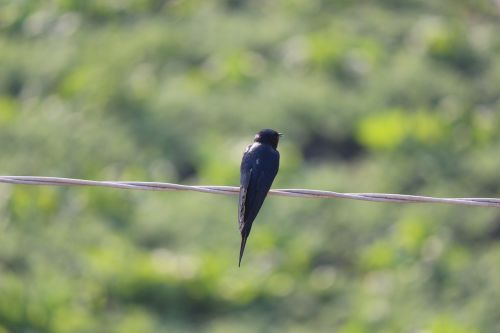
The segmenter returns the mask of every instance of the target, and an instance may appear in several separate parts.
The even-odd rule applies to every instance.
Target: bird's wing
[[[249,152],[252,145],[249,145],[246,149],[243,156],[240,171],[240,184],[239,203],[239,207],[238,218],[240,230],[241,231],[245,221],[244,216],[245,218],[245,204],[249,185],[252,174],[252,160]]]
[[[244,213],[244,221],[247,229],[249,234],[251,225],[258,213],[264,201],[271,186],[274,176],[269,172],[267,172],[258,167],[253,169],[250,178],[246,196],[244,206],[245,206]]]
[[[252,170],[251,168],[244,176],[242,172],[242,174],[240,182],[239,203],[239,212],[238,216],[240,231],[241,231],[243,227],[245,222],[246,208],[246,203],[249,184],[251,178]]]
[[[242,239],[240,248],[239,265],[240,265],[247,239],[250,233],[253,222],[259,211],[277,173],[279,166],[279,153],[266,154],[261,151],[260,162],[252,152],[247,149],[243,157],[241,168],[239,206],[239,226]]]

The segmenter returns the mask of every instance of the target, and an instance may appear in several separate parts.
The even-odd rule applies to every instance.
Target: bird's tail
[[[240,251],[238,267],[240,267],[246,243],[248,236],[249,235],[242,235],[241,245],[240,247]]]

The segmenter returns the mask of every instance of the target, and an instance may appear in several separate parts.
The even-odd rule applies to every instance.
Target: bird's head
[[[271,145],[274,149],[276,149],[279,141],[279,138],[284,134],[282,134],[271,129],[264,129],[260,131],[255,135],[254,141],[263,144],[267,144]]]

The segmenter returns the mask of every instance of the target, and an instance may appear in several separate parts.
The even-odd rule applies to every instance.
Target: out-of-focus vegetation
[[[445,196],[496,196],[500,195],[500,2],[491,0],[266,1],[136,0],[44,0],[0,1],[0,174],[161,181],[200,184],[237,185],[242,152],[258,129],[270,127],[283,132],[281,169],[274,187],[298,187],[354,192],[391,192]],[[267,200],[250,237],[242,268],[238,268],[237,198],[196,193],[136,192],[110,189],[37,187],[0,185],[0,332],[339,332],[343,333],[392,332],[465,333],[498,331],[500,323],[500,213],[497,209],[432,205],[406,205],[272,197]]]

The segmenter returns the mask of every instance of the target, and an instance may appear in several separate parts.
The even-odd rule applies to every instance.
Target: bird
[[[247,239],[248,238],[254,221],[271,187],[279,168],[280,155],[277,149],[278,143],[282,134],[272,129],[263,129],[256,134],[254,138],[254,142],[248,146],[244,152],[240,168],[240,182],[238,218],[241,237],[241,241],[238,267],[240,267]]]

